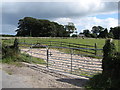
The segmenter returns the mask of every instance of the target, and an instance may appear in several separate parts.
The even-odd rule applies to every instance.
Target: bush
[[[109,57],[115,55],[116,51],[116,48],[114,44],[112,39],[108,39],[108,41],[107,39],[103,48],[103,52],[104,56],[102,57],[106,58],[104,57]]]
[[[19,55],[19,51],[17,49],[13,48],[10,48],[13,46],[7,46],[3,44],[2,47],[2,58],[13,57],[14,56],[18,56]]]
[[[114,44],[111,40],[107,40],[103,48],[103,52],[104,54],[102,62],[102,67],[103,69],[102,74],[96,75],[92,78],[90,80],[88,84],[88,87],[91,88],[100,88],[104,89],[109,88],[120,88],[119,83],[120,85],[120,69],[119,71],[120,67],[120,53],[116,52],[116,49]]]
[[[15,38],[14,45],[9,45],[11,46],[7,45],[6,46],[3,42],[2,44],[2,59],[7,58],[9,58],[18,57],[20,52],[19,51],[18,44],[18,40],[16,39]]]
[[[40,64],[46,64],[46,62],[42,59],[29,56],[31,55],[25,54],[21,54],[18,46],[19,43],[17,39],[16,40],[15,38],[14,43],[13,45],[5,45],[3,42],[2,45],[3,43],[2,48],[2,63],[12,64],[16,64],[17,63],[18,64],[20,62],[24,62],[31,63],[29,62]]]
[[[106,80],[108,79],[101,74],[96,74],[98,75],[95,75],[91,78],[90,79],[88,83],[87,88],[98,89],[102,89],[109,85],[109,81]]]

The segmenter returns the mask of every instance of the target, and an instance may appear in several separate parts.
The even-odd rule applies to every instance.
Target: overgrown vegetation
[[[2,58],[4,59],[5,58],[18,57],[20,53],[18,46],[18,40],[16,39],[15,38],[14,43],[13,45],[7,45],[3,43],[2,44]]]
[[[17,64],[17,66],[19,66],[18,63],[21,62],[35,63],[40,64],[46,64],[46,62],[42,59],[30,56],[31,55],[20,53],[20,51],[18,45],[18,39],[16,39],[15,38],[14,43],[13,45],[8,45],[3,43],[2,46],[2,63],[13,64]]]
[[[15,37],[15,35],[11,35],[5,34],[0,34],[0,37]]]
[[[112,88],[120,88],[119,83],[120,85],[120,69],[119,71],[120,67],[120,53],[116,51],[116,49],[114,43],[113,44],[112,40],[107,40],[106,43],[103,48],[104,56],[104,57],[102,61],[102,70],[103,68],[102,74],[95,75],[95,76],[91,78],[88,84],[87,88],[97,89],[99,88],[103,89]]]

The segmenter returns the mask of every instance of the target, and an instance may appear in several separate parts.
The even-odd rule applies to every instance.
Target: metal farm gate
[[[93,75],[97,73],[101,73],[102,69],[101,66],[102,64],[102,57],[98,56],[99,57],[92,57],[97,55],[89,56],[87,56],[84,54],[79,53],[79,51],[82,49],[86,49],[84,48],[79,48],[67,47],[63,47],[51,45],[50,46],[48,45],[33,44],[21,43],[20,48],[21,48],[21,52],[24,53],[28,54],[34,57],[40,58],[45,60],[46,64],[43,63],[45,67],[46,66],[49,69],[61,72],[74,74],[83,76],[87,77],[91,77],[91,75]],[[30,60],[30,61],[35,63],[35,61],[34,60]],[[36,62],[39,63],[39,61]],[[100,58],[101,58],[101,59],[97,59]]]

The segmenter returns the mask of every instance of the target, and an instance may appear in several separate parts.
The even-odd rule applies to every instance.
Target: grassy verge
[[[30,56],[26,54],[20,54],[20,55],[16,57],[16,56],[11,57],[7,57],[3,59],[2,58],[2,63],[13,64],[19,66],[21,66],[20,62],[34,63],[37,64],[44,64],[45,66],[46,62],[42,59]]]

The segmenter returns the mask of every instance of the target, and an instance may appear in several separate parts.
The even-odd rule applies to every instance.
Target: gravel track
[[[101,72],[102,70],[101,66],[102,62],[101,62],[102,60],[101,59],[97,59],[93,58],[80,56],[76,55],[72,55],[72,66],[73,72],[80,73],[80,72],[93,73]],[[50,69],[54,69],[59,71],[70,72],[71,70],[71,54],[67,54],[63,52],[61,52],[57,50],[53,49],[49,49],[49,65],[50,63],[49,67]],[[41,58],[45,60],[46,62],[47,56],[47,52],[46,54],[47,50],[46,52],[47,49],[37,49],[34,48],[30,49],[21,49],[21,51],[35,57]]]

